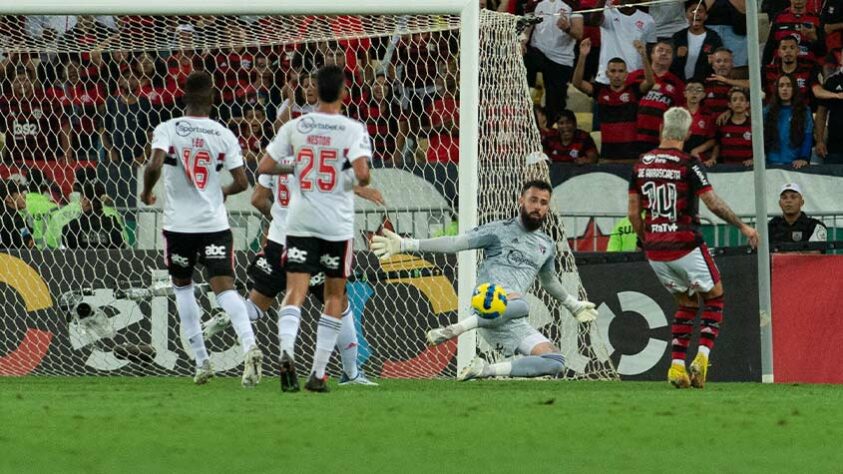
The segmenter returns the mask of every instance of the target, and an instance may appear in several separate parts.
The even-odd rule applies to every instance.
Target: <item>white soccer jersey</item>
[[[281,245],[286,245],[288,207],[292,198],[292,194],[297,188],[294,175],[282,175],[278,176],[266,175],[260,175],[258,179],[259,185],[271,190],[273,197],[273,203],[271,209],[271,221],[267,237],[268,239]],[[285,163],[293,163],[292,157],[288,157]]]
[[[164,206],[164,230],[175,232],[192,233],[217,232],[230,229],[220,181],[220,169],[231,170],[243,166],[243,156],[238,140],[231,131],[216,121],[206,117],[182,117],[172,119],[158,125],[154,130],[151,148],[165,151],[164,180],[166,195]]]
[[[656,26],[652,16],[637,9],[632,15],[627,15],[613,8],[604,10],[603,21],[600,28],[601,34],[601,40],[598,71],[596,82],[608,85],[609,81],[606,72],[608,61],[615,57],[625,60],[628,72],[644,68],[641,58],[634,46],[634,41],[639,40],[646,44],[656,42]]]
[[[294,188],[287,218],[287,235],[299,237],[315,237],[330,241],[341,241],[353,238],[354,210],[354,198],[352,182],[344,177],[344,170],[348,169],[354,160],[371,158],[371,141],[366,128],[362,123],[338,114],[328,114],[314,112],[285,123],[267,148],[267,154],[281,164],[289,156],[295,157],[295,176],[298,185]]]

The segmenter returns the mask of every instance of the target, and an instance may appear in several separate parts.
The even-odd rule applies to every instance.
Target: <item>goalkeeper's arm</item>
[[[585,300],[581,301],[568,293],[563,286],[553,271],[543,269],[539,273],[539,277],[542,287],[552,296],[568,309],[580,323],[584,323],[594,321],[597,317],[598,313],[593,303]]]
[[[376,235],[372,237],[371,249],[379,258],[384,259],[399,253],[416,252],[455,253],[466,250],[478,248],[482,248],[482,242],[471,238],[467,235],[449,236],[427,239],[422,239],[402,238],[397,234],[386,229],[383,230],[384,236],[380,236]]]

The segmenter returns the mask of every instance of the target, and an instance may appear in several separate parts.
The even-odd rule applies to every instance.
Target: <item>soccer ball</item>
[[[483,283],[476,287],[472,295],[471,301],[474,312],[483,319],[494,319],[500,317],[506,309],[508,300],[506,293],[503,288],[498,285],[491,283]]]

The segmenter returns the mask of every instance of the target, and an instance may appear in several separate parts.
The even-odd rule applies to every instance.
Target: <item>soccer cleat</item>
[[[668,372],[668,382],[676,388],[686,388],[690,387],[690,381],[684,366],[676,364],[671,364],[670,368]]]
[[[203,333],[206,340],[223,331],[231,325],[230,317],[224,312],[220,312],[203,323]]]
[[[708,365],[708,357],[702,353],[698,353],[690,366],[690,383],[692,387],[701,389],[704,388],[706,380]]]
[[[451,328],[450,326],[446,327],[438,328],[430,330],[426,334],[426,340],[428,345],[432,347],[443,343],[456,337],[457,336]]]
[[[379,386],[379,384],[368,379],[363,371],[358,368],[358,374],[355,378],[351,379],[343,372],[340,378],[339,383],[340,386],[351,385]]]
[[[260,382],[262,375],[262,363],[263,355],[261,351],[257,346],[253,346],[246,354],[244,364],[244,369],[241,381],[243,387],[250,388],[255,386]]]
[[[483,360],[479,358],[475,358],[472,362],[461,371],[460,372],[457,377],[457,381],[466,381],[482,377],[486,364]]]
[[[214,378],[214,372],[210,364],[210,360],[206,359],[200,366],[196,368],[196,372],[193,380],[196,385],[201,385],[207,383],[209,379]]]
[[[293,358],[287,354],[287,352],[283,350],[280,362],[280,383],[282,392],[298,392],[300,389],[297,375]]]
[[[317,378],[314,371],[305,385],[305,389],[311,392],[324,393],[330,392],[327,383],[328,378],[327,374],[321,378]]]

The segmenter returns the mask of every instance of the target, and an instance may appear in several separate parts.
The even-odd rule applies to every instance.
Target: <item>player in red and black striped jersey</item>
[[[825,50],[825,44],[824,29],[818,15],[809,12],[806,8],[806,0],[791,0],[791,6],[778,14],[773,18],[767,42],[765,46],[762,64],[771,63],[774,59],[776,47],[781,39],[787,36],[794,36],[799,42],[799,59],[808,64],[816,64],[819,58],[823,57]]]
[[[636,141],[640,152],[646,151],[657,145],[659,141],[659,132],[665,111],[671,107],[684,105],[684,81],[669,71],[673,58],[673,45],[667,41],[659,41],[653,48],[650,56],[655,82],[653,86],[639,102],[638,107]],[[631,72],[627,81],[634,84],[643,80],[644,71],[640,70]]]
[[[742,222],[734,213],[714,192],[701,161],[681,151],[690,131],[691,115],[683,108],[673,107],[666,111],[659,146],[643,155],[634,167],[629,188],[628,217],[642,241],[646,256],[660,281],[674,296],[679,306],[672,326],[673,344],[671,368],[668,373],[668,381],[678,388],[694,387],[703,388],[706,380],[709,353],[719,332],[723,309],[723,288],[718,271],[699,232],[698,198],[702,200],[715,215],[740,229],[752,246],[757,245],[757,231]],[[693,322],[702,301],[703,307],[700,328],[700,344],[697,355],[690,367],[690,379],[685,368],[685,360],[693,329]]]
[[[715,138],[716,143],[711,157],[719,163],[730,164],[743,164],[747,166],[752,166],[753,160],[751,120],[749,113],[749,95],[745,89],[735,88],[729,93],[730,101],[729,105],[731,114],[728,120],[722,125],[717,127]]]
[[[652,70],[646,58],[646,48],[640,41],[636,41],[636,48],[641,56],[644,65],[643,80],[637,83],[629,83],[625,60],[618,58],[613,58],[608,62],[606,74],[609,79],[609,85],[588,82],[583,80],[586,58],[591,50],[591,43],[589,39],[581,41],[580,54],[572,78],[572,84],[579,90],[595,99],[598,105],[598,113],[601,123],[601,161],[628,161],[636,159],[639,153],[636,144],[638,102],[650,89],[655,82]]]
[[[819,84],[819,68],[814,64],[806,62],[798,57],[799,45],[796,37],[789,35],[780,39],[778,49],[778,58],[771,63],[764,66],[762,77],[763,87],[768,102],[776,95],[775,85],[779,77],[785,74],[789,74],[795,78],[801,95],[807,104],[811,105],[813,94],[813,86]]]
[[[732,51],[724,47],[716,49],[711,56],[711,63],[713,74],[706,79],[706,95],[703,104],[704,111],[710,115],[717,117],[728,110],[729,100],[729,91],[734,87],[749,88],[749,81],[731,78],[733,67],[733,55]]]

